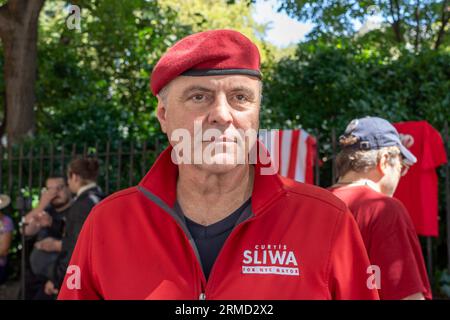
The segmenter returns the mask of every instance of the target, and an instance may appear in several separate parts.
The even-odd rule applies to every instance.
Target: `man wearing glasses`
[[[27,299],[52,299],[52,297],[43,293],[44,285],[48,278],[48,274],[53,268],[55,262],[62,247],[62,240],[65,224],[65,219],[72,202],[72,197],[64,176],[53,175],[47,178],[41,196],[38,206],[29,212],[25,217],[26,224],[25,229],[25,235],[34,239],[34,247],[31,252],[30,257],[30,269],[27,273]]]
[[[418,238],[411,220],[406,209],[400,201],[392,197],[401,177],[406,174],[409,167],[417,161],[414,155],[401,143],[398,132],[389,122],[381,118],[373,117],[367,117],[353,120],[339,139],[341,150],[336,159],[336,167],[338,175],[338,181],[329,189],[345,202],[354,216],[360,229],[371,262],[375,268],[376,283],[381,299],[431,299],[431,291]]]

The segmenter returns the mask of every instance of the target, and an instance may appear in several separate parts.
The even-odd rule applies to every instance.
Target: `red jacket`
[[[194,243],[185,232],[186,228],[173,209],[176,197],[177,166],[171,162],[171,146],[163,152],[138,186],[115,193],[96,206],[86,221],[81,232],[59,295],[59,299],[295,299],[378,299],[378,291],[367,286],[369,260],[356,223],[343,202],[324,189],[283,178],[278,175],[260,175],[260,164],[255,165],[255,178],[250,210],[242,215],[247,219],[238,224],[227,239],[206,282]]]

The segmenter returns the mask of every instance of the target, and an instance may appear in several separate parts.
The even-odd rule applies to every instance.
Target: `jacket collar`
[[[171,158],[172,147],[169,145],[159,156],[151,168],[138,185],[139,186],[149,191],[158,197],[171,208],[174,208],[176,197],[176,187],[178,175],[178,166],[174,164]],[[255,165],[254,183],[252,195],[252,210],[255,215],[258,215],[260,209],[262,208],[274,198],[283,192],[283,184],[278,174],[267,175],[261,174],[261,169],[269,167],[272,163],[262,164],[258,155],[258,160]],[[262,143],[258,140],[257,144],[259,153],[265,152],[267,155],[268,152]]]
[[[97,187],[97,184],[94,182],[87,184],[81,187],[80,188],[77,192],[76,196],[78,197],[83,193],[88,190],[92,188]]]

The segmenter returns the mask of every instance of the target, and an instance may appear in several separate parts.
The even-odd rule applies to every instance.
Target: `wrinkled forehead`
[[[223,76],[179,76],[169,83],[170,92],[179,95],[183,95],[192,91],[209,91],[213,92],[226,91],[249,91],[256,94],[259,93],[261,82],[258,78],[244,75],[227,75]]]

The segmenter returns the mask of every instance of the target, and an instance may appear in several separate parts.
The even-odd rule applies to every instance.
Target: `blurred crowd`
[[[56,298],[65,274],[81,228],[92,207],[104,197],[103,192],[96,183],[99,169],[98,159],[91,157],[79,157],[74,159],[69,163],[66,176],[60,175],[52,175],[47,177],[38,205],[25,215],[23,226],[19,231],[25,235],[25,247],[30,249],[26,251],[25,264],[25,300],[52,300]],[[12,242],[14,228],[13,219],[3,211],[12,203],[10,197],[6,195],[0,195],[0,284],[5,283],[9,276],[8,255]]]

